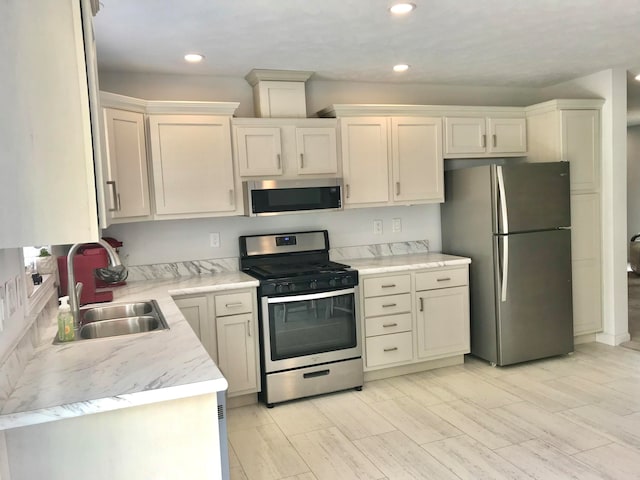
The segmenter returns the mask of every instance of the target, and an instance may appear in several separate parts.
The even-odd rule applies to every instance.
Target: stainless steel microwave
[[[324,179],[294,180],[272,180],[250,181],[243,182],[243,187],[245,210],[245,216],[261,216],[320,211],[334,211],[342,209],[342,180],[338,178],[326,178]]]

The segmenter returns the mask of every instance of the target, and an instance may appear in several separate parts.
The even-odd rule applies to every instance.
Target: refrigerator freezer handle
[[[502,243],[502,270],[501,301],[505,303],[507,299],[508,277],[508,265],[509,261],[508,244],[509,240],[508,236],[501,237]]]
[[[500,213],[501,231],[498,233],[509,233],[508,219],[508,215],[506,201],[506,195],[502,166],[497,166],[497,176],[499,196],[500,203],[499,205]]]

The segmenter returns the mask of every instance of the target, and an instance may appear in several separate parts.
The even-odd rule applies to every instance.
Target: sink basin
[[[75,341],[103,338],[148,332],[165,330],[169,327],[155,299],[149,301],[115,304],[84,308],[80,309],[80,328],[76,335]],[[56,336],[53,341],[56,344],[69,342],[60,342]]]

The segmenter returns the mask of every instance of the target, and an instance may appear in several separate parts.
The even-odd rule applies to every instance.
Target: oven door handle
[[[334,297],[342,295],[355,294],[355,288],[350,288],[348,289],[342,289],[322,292],[309,294],[299,295],[295,295],[280,297],[267,297],[267,303],[271,304],[295,302],[312,300],[328,298]]]

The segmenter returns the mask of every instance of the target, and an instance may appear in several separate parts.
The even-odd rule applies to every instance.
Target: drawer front
[[[411,312],[402,314],[378,317],[370,318],[365,318],[365,333],[366,337],[369,337],[394,333],[410,331],[412,330],[412,325]]]
[[[366,361],[367,367],[373,367],[409,361],[413,359],[412,345],[413,341],[411,332],[403,332],[394,334],[371,337],[366,339]]]
[[[244,313],[248,313],[252,312],[253,296],[249,291],[240,293],[217,295],[215,297],[215,316],[223,316]]]
[[[430,272],[422,272],[416,274],[416,291],[427,290],[450,287],[468,285],[468,270],[466,267],[447,270],[441,270]]]
[[[405,275],[401,275],[377,278],[365,278],[363,282],[364,286],[364,297],[374,297],[386,295],[390,295],[410,292],[410,275],[406,274]]]
[[[394,295],[370,298],[365,299],[365,317],[369,317],[409,312],[411,311],[411,295],[407,293],[408,294]]]

